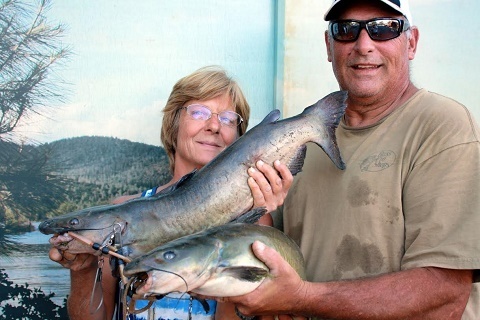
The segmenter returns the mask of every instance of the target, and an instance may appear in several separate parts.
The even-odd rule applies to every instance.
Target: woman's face
[[[180,113],[179,128],[177,138],[177,146],[175,154],[175,167],[174,171],[183,174],[189,173],[195,168],[199,169],[211,160],[238,138],[238,127],[231,127],[221,124],[218,119],[217,114],[223,111],[236,111],[229,95],[225,94],[209,100],[196,100],[188,101],[183,107],[193,104],[201,104],[209,108],[213,115],[207,120],[196,120],[186,113],[186,109],[182,109]]]

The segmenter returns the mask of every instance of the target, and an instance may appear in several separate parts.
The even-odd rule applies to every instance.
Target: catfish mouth
[[[75,229],[70,227],[54,227],[51,220],[49,220],[42,222],[38,227],[39,231],[46,235],[51,234],[57,235],[59,234],[61,235],[66,233],[70,231],[75,231]]]
[[[129,282],[130,292],[131,295],[138,294],[142,294],[142,296],[146,296],[153,295],[155,294],[150,294],[147,292],[149,287],[151,287],[151,286],[152,279],[147,272],[139,272],[141,273],[136,273],[131,279]]]
[[[69,232],[87,231],[91,230],[95,231],[102,230],[109,228],[115,228],[116,225],[120,225],[121,230],[118,230],[123,233],[126,227],[126,223],[114,222],[108,226],[96,228],[91,228],[81,227],[80,219],[75,217],[71,219],[67,222],[62,224],[71,226],[58,226],[58,223],[54,219],[43,221],[38,227],[39,231],[46,235],[50,234],[54,234],[54,235],[58,234],[62,235]]]
[[[155,270],[143,271],[139,272],[132,275],[128,282],[128,286],[130,291],[129,293],[131,296],[135,295],[138,297],[155,297],[157,300],[172,292],[188,292],[188,284],[186,280],[180,275],[171,271],[159,270]],[[168,273],[180,278],[185,286],[185,289],[179,290],[178,286],[168,289],[161,286],[163,293],[157,292],[158,288],[155,287],[155,281],[159,280],[155,277],[155,272]],[[165,284],[168,282],[161,281]]]
[[[127,223],[123,222],[114,222],[108,226],[97,228],[82,228],[78,218],[74,217],[67,222],[70,226],[59,226],[55,219],[47,220],[41,223],[38,228],[40,232],[47,235],[52,234],[53,236],[49,239],[49,243],[53,246],[61,250],[69,250],[69,245],[72,241],[79,242],[78,236],[80,236],[82,231],[90,231],[95,233],[99,232],[93,237],[97,239],[89,239],[92,243],[101,241],[100,245],[103,246],[107,245],[113,238],[116,233],[123,235],[126,231]],[[90,244],[82,240],[80,242],[89,246]],[[104,231],[109,229],[111,227],[111,231],[107,233]],[[72,233],[80,233],[76,236]],[[73,235],[69,235],[70,231]],[[101,239],[98,237],[104,237]]]
[[[102,251],[93,246],[98,246],[101,248],[111,244],[114,239],[116,232],[120,233],[122,234],[127,230],[120,224],[118,224],[119,228],[117,231],[113,230],[107,234],[100,240],[97,235],[93,239],[89,239],[88,235],[81,236],[81,231],[90,231],[94,230],[99,231],[109,228],[91,229],[81,229],[63,228],[59,228],[61,232],[57,232],[53,233],[53,236],[49,239],[49,243],[54,247],[58,249],[63,251],[72,250],[76,251],[79,250],[85,250],[85,246],[101,253]],[[123,243],[124,247],[127,243]],[[116,223],[111,226],[117,225]],[[100,243],[94,242],[96,241]]]
[[[70,242],[75,239],[66,233],[64,233],[60,234],[56,233],[49,239],[49,243],[56,248],[60,250],[68,250]]]

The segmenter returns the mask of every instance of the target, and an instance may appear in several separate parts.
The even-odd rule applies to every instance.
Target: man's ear
[[[409,40],[408,38],[409,45],[408,50],[409,48],[409,59],[412,60],[414,59],[417,49],[418,45],[419,38],[420,36],[419,31],[417,27],[411,27],[410,32],[411,32],[411,36]]]
[[[332,62],[331,49],[331,45],[330,41],[332,40],[330,36],[329,35],[328,31],[325,31],[324,35],[325,41],[327,52],[327,58],[329,62]]]

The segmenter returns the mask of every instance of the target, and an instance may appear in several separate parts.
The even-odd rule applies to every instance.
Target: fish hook
[[[104,261],[103,256],[102,258],[98,260],[98,266],[96,274],[94,281],[93,287],[90,299],[90,305],[89,303],[90,309],[90,314],[94,314],[95,313],[100,309],[103,304],[103,295],[101,283],[102,277],[102,272]],[[94,301],[95,293],[97,290],[97,284],[100,291],[100,301],[98,305],[94,311],[92,311],[93,309],[93,305]]]

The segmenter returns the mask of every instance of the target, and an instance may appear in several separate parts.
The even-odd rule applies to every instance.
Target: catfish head
[[[268,268],[253,255],[249,245],[256,239],[243,237],[237,238],[239,234],[234,230],[230,232],[232,226],[241,225],[236,223],[211,228],[201,232],[176,239],[156,248],[148,253],[133,260],[127,264],[123,273],[133,281],[134,293],[143,296],[160,296],[173,292],[191,292],[209,296],[230,296],[241,295],[253,291],[269,274]]]
[[[72,254],[87,253],[93,253],[97,252],[91,246],[80,241],[69,235],[68,232],[74,232],[88,239],[93,243],[97,243],[101,245],[106,245],[112,243],[116,233],[122,235],[126,234],[127,221],[121,213],[122,205],[105,205],[85,209],[78,211],[65,214],[42,222],[39,226],[39,231],[45,234],[54,234],[49,241],[51,245],[62,251],[67,251]]]
[[[199,239],[197,235],[193,234],[179,238],[156,248],[147,254],[139,257],[128,263],[125,268],[124,273],[127,277],[134,276],[134,281],[135,293],[145,296],[153,296],[164,295],[173,292],[186,292],[191,291],[205,284],[208,280],[217,263],[219,256],[220,244],[214,239]]]

